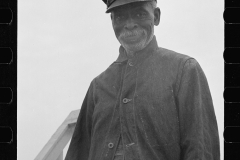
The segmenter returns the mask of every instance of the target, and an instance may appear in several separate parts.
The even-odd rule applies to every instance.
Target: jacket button
[[[132,100],[130,99],[124,98],[123,101],[123,103],[127,103]]]
[[[129,66],[133,66],[135,65],[131,62],[129,62]]]
[[[114,144],[113,143],[109,143],[108,146],[109,148],[113,148],[114,146]]]

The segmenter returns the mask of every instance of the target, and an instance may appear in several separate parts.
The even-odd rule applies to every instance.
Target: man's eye
[[[144,12],[139,12],[141,13],[137,13],[136,16],[140,18],[146,17],[146,13]]]
[[[115,17],[116,20],[120,20],[124,19],[124,16],[123,15],[119,15]]]

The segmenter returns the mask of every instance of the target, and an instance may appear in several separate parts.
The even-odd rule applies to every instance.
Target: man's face
[[[146,47],[146,46],[151,40],[154,34],[154,25],[158,25],[159,22],[160,10],[156,11],[153,8],[148,2],[134,2],[136,3],[131,3],[121,6],[115,8],[111,13],[112,23],[115,34],[117,38],[121,44],[125,49],[129,51],[134,52],[141,50]]]

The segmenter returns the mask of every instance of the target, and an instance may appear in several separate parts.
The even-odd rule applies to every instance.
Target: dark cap
[[[103,2],[107,5],[107,9],[106,13],[109,13],[112,8],[123,5],[130,3],[136,2],[151,1],[158,1],[156,0],[103,0]]]

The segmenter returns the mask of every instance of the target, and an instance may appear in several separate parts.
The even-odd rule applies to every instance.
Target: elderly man
[[[107,13],[111,13],[112,24],[115,34],[121,45],[119,51],[119,57],[101,74],[94,79],[91,83],[81,108],[76,126],[66,158],[66,160],[219,160],[220,156],[219,149],[219,140],[217,124],[212,101],[207,81],[205,76],[200,66],[196,60],[186,55],[181,54],[159,47],[158,47],[153,27],[158,25],[160,21],[160,9],[156,7],[156,0],[103,0],[107,5]]]

